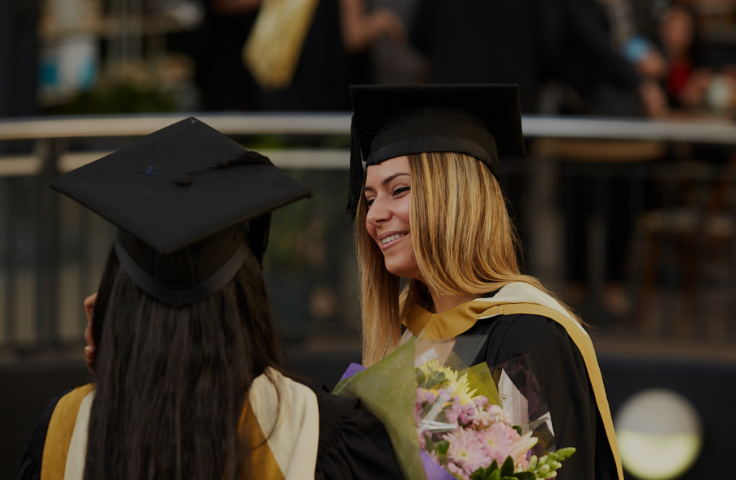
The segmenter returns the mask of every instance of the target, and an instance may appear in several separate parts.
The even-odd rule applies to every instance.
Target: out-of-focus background
[[[359,313],[351,225],[345,214],[349,139],[349,84],[499,82],[520,84],[528,155],[502,159],[501,176],[523,243],[525,272],[537,276],[583,317],[596,345],[629,479],[693,479],[727,472],[736,417],[732,405],[736,390],[736,0],[122,0],[1,0],[0,5],[0,478],[13,478],[35,418],[51,396],[90,380],[83,361],[84,297],[95,290],[114,231],[108,223],[47,188],[52,179],[192,113],[249,148],[257,149],[314,189],[314,198],[276,211],[265,268],[270,296],[294,371],[333,386],[350,361],[360,361]]]

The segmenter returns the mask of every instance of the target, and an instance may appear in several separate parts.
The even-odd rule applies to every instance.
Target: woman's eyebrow
[[[382,186],[386,186],[389,183],[396,178],[400,176],[410,176],[410,174],[401,172],[392,175],[384,179],[381,183]],[[375,189],[373,187],[369,186],[365,186],[363,191],[369,191],[375,193]]]
[[[405,173],[401,172],[403,173],[397,173],[390,176],[386,178],[381,182],[382,186],[386,186],[389,183],[396,178],[400,176],[410,176],[410,174],[409,173]]]

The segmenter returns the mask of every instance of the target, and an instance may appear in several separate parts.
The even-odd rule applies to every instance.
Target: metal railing
[[[730,188],[736,178],[732,166],[673,161],[671,149],[684,143],[736,146],[736,125],[724,122],[652,121],[630,119],[564,118],[525,116],[522,123],[526,139],[531,139],[528,158],[503,160],[501,178],[510,193],[526,248],[526,268],[573,302],[570,285],[580,281],[585,294],[577,306],[586,320],[606,331],[648,333],[652,335],[692,335],[692,317],[711,309],[707,294],[718,289],[725,318],[711,331],[736,339],[736,322],[729,315],[736,310],[736,216]],[[113,231],[108,224],[47,188],[48,183],[60,174],[94,160],[131,141],[185,117],[168,115],[48,118],[0,121],[0,180],[0,299],[0,346],[11,350],[43,348],[78,342],[85,322],[80,300],[95,287]],[[280,224],[276,217],[270,255],[274,257],[268,276],[274,307],[283,320],[288,336],[313,342],[314,332],[357,331],[354,260],[351,254],[350,226],[341,214],[347,181],[349,114],[194,114],[207,124],[247,145],[264,135],[286,138],[278,147],[256,148],[312,185],[317,195],[306,207],[295,207]],[[611,278],[611,258],[628,262],[622,282],[629,312],[611,313],[606,297]],[[611,241],[618,226],[610,218],[624,198],[629,227],[623,245]],[[323,148],[319,139],[341,137],[340,148]],[[10,148],[20,141],[32,141],[33,150],[17,153]],[[715,209],[713,195],[728,197]],[[570,274],[576,259],[581,280]],[[693,266],[682,260],[693,254]]]

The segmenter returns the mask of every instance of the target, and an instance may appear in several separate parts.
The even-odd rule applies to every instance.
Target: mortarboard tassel
[[[361,193],[363,188],[364,178],[362,160],[362,154],[360,146],[360,141],[355,120],[351,120],[351,138],[350,161],[350,171],[349,196],[347,208],[347,213],[353,221],[356,215]]]

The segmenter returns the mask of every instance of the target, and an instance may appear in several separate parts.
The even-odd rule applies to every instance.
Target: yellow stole
[[[430,340],[444,340],[454,338],[470,329],[479,319],[500,315],[529,314],[537,315],[552,319],[563,327],[580,351],[584,361],[610,446],[616,463],[619,480],[623,480],[623,472],[613,424],[602,377],[593,345],[587,333],[579,323],[573,319],[553,298],[527,283],[511,283],[499,290],[494,297],[477,299],[440,314],[433,314],[416,305],[410,307],[404,320],[404,324],[415,336],[423,332],[423,338]]]
[[[269,480],[313,480],[319,441],[319,411],[317,397],[311,389],[284,376],[276,370],[270,369],[253,381],[240,420],[239,430],[250,435],[251,450],[250,478]],[[78,388],[63,397],[54,409],[47,434],[42,461],[41,480],[82,480],[86,453],[88,423],[94,392],[94,385],[90,384]]]
[[[61,398],[54,409],[47,433],[42,459],[41,480],[60,480],[64,479],[69,448],[76,423],[80,407],[85,397],[94,390],[94,384],[87,384],[72,391]]]

